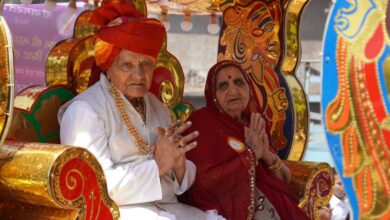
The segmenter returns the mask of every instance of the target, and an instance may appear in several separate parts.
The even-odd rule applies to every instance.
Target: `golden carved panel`
[[[78,210],[68,210],[51,207],[31,205],[29,204],[12,201],[8,201],[6,200],[0,199],[0,219],[5,220],[52,220],[66,219],[67,220],[77,220]]]
[[[79,219],[119,219],[119,210],[116,204],[109,198],[106,186],[104,174],[98,162],[92,154],[84,149],[53,144],[30,143],[14,142],[6,142],[0,154],[0,198],[8,198],[4,203],[0,203],[0,211],[6,203],[6,201],[16,201],[27,204],[27,209],[30,205],[36,205],[36,214],[42,214],[51,217],[47,219],[54,219],[51,215],[57,213],[63,215],[71,216],[75,214],[72,210],[78,210],[77,215]],[[46,211],[42,213],[38,210],[43,206],[47,206]],[[64,209],[69,211],[62,211],[58,209]]]
[[[184,89],[184,75],[183,70],[177,58],[167,51],[166,46],[166,39],[163,46],[163,48],[157,58],[157,67],[163,67],[167,69],[173,77],[173,82],[169,83],[166,81],[162,82],[160,86],[159,97],[171,110],[174,106],[180,102],[183,95]]]
[[[71,39],[62,41],[55,45],[49,54],[46,63],[46,83],[48,86],[55,85],[71,85],[71,79],[68,75],[68,71],[69,55],[74,46],[81,40],[78,39]]]
[[[26,144],[15,142],[5,143],[1,155],[1,167],[0,174],[1,178],[0,193],[1,197],[12,199],[26,203],[57,207],[55,203],[50,196],[48,189],[49,172],[56,158],[63,152],[65,148],[54,145],[47,145],[30,143]]]
[[[92,11],[85,11],[79,15],[75,23],[74,31],[73,35],[75,39],[80,39],[91,36],[94,34],[97,29],[97,27],[89,22],[89,20],[93,13]]]
[[[308,129],[308,110],[306,96],[301,85],[295,75],[295,71],[300,58],[299,37],[299,23],[303,9],[307,4],[308,0],[273,0],[255,1],[251,0],[239,1],[227,1],[219,1],[219,6],[223,14],[223,21],[219,43],[218,60],[233,60],[239,63],[251,80],[251,84],[255,90],[255,97],[259,106],[268,122],[270,137],[273,147],[280,152],[282,157],[291,160],[299,160],[303,155],[306,146]]]
[[[5,139],[12,115],[12,111],[14,91],[14,66],[13,61],[12,40],[9,29],[3,16],[2,17],[2,12],[4,4],[4,1],[1,1],[0,4],[0,150]]]

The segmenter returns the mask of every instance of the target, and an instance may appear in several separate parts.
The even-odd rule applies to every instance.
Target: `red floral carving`
[[[85,203],[83,208],[86,210],[85,215],[85,219],[100,219],[109,220],[113,219],[112,213],[105,203],[101,197],[101,193],[98,180],[96,174],[95,170],[85,161],[79,158],[74,158],[66,162],[60,172],[59,180],[59,184],[61,192],[64,198],[71,201],[74,201],[82,198]]]

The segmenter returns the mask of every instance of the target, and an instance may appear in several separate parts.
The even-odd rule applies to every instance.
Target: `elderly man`
[[[166,31],[159,21],[152,19],[148,19],[140,13],[132,6],[115,3],[108,3],[95,11],[91,21],[102,27],[96,35],[95,53],[96,63],[104,72],[100,75],[100,81],[62,107],[59,113],[59,119],[61,127],[61,144],[80,146],[86,148],[94,154],[102,165],[105,174],[110,195],[119,206],[122,219],[189,219],[206,219],[205,213],[195,208],[179,203],[176,196],[186,191],[194,181],[195,175],[195,164],[185,159],[185,153],[198,145],[192,140],[199,135],[197,131],[184,136],[180,134],[190,127],[191,123],[172,122],[168,110],[155,96],[148,91],[150,87],[157,56],[162,46]]]
[[[336,173],[335,168],[334,170],[333,168],[335,181],[333,189],[334,190],[333,195],[329,203],[332,215],[331,219],[334,220],[343,220],[348,219],[348,216],[350,212],[350,208],[343,185],[342,184],[340,176]]]

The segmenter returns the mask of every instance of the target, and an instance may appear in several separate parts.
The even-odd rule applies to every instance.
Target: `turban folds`
[[[129,50],[133,52],[150,56],[156,59],[162,47],[166,33],[163,25],[157,19],[148,19],[131,5],[126,5],[118,3],[108,3],[95,10],[91,18],[91,22],[101,27],[96,35],[95,54],[96,64],[104,70],[107,70],[111,65],[114,59],[121,49]],[[119,24],[110,24],[114,20],[119,20]]]

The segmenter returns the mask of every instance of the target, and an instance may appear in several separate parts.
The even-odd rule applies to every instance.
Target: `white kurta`
[[[176,195],[180,195],[188,189],[194,181],[196,169],[193,163],[187,160],[184,178],[180,186],[172,172],[160,177],[157,165],[152,155],[139,155],[133,138],[129,133],[125,124],[121,119],[113,99],[108,92],[109,81],[102,74],[100,81],[62,107],[58,113],[61,129],[61,144],[84,147],[94,154],[103,168],[110,197],[117,203],[120,209],[121,219],[205,219],[205,213],[197,209],[177,202]],[[171,121],[169,113],[165,106],[152,94],[148,93],[144,97],[146,109],[146,125],[139,114],[128,101],[125,101],[125,96],[120,96],[124,101],[126,110],[133,124],[143,139],[148,141],[149,147],[156,143],[158,134],[155,128],[167,126]]]
[[[330,208],[332,211],[332,215],[331,219],[334,220],[345,220],[347,217],[350,211],[350,208],[348,202],[345,200],[341,200],[334,195],[331,198],[330,203],[329,201]]]

